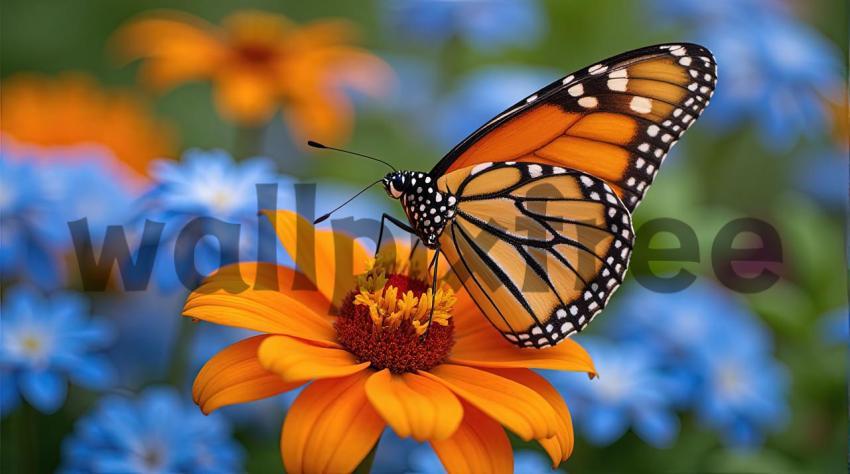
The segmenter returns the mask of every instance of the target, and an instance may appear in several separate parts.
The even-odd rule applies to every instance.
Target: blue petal
[[[589,410],[582,418],[584,431],[592,443],[600,445],[607,445],[619,439],[625,432],[628,426],[628,420],[625,413],[621,410],[611,407],[601,407],[597,406]]]
[[[665,410],[642,407],[637,410],[634,428],[635,432],[643,439],[654,446],[660,448],[669,446],[675,439],[679,429],[679,419],[671,413]]]
[[[15,379],[13,375],[9,373],[3,373],[0,377],[0,418],[4,417],[16,409],[20,402],[20,397]]]
[[[22,395],[30,404],[43,413],[49,414],[54,412],[59,409],[64,402],[67,394],[67,382],[65,378],[56,373],[48,371],[42,371],[38,372],[26,372],[21,375],[19,381]]]
[[[81,362],[71,369],[69,376],[74,383],[93,390],[102,390],[110,386],[116,380],[116,374],[113,366],[109,359],[104,356],[89,356],[84,358]]]

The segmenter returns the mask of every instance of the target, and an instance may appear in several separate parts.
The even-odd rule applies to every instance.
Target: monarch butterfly
[[[669,150],[708,105],[716,84],[716,63],[711,53],[703,46],[682,43],[651,46],[620,54],[555,81],[496,116],[452,149],[430,172],[400,171],[394,169],[380,181],[389,196],[401,202],[408,224],[384,213],[378,240],[379,247],[386,220],[417,236],[426,247],[437,250],[433,265],[441,252],[484,314],[508,341],[522,347],[547,348],[584,329],[623,281],[634,239],[630,215],[647,191]]]

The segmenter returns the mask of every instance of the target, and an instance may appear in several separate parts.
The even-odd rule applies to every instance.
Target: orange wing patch
[[[489,122],[452,150],[431,172],[437,176],[480,163],[517,161],[542,163],[579,170],[606,180],[631,211],[637,206],[654,179],[661,164],[671,148],[700,115],[708,104],[716,83],[716,65],[710,51],[691,43],[653,46],[625,53],[579,71],[551,84],[521,101]]]
[[[524,347],[548,347],[584,328],[604,306],[611,294],[621,282],[630,256],[633,235],[628,211],[605,182],[589,175],[561,167],[535,163],[496,163],[478,165],[454,171],[437,181],[437,187],[457,200],[453,218],[440,237],[440,248],[461,281],[487,318],[510,341]],[[502,182],[502,189],[481,194],[482,182],[491,184]]]
[[[579,121],[568,129],[567,135],[620,145],[625,145],[629,143],[634,136],[640,124],[631,117],[608,112],[591,113]]]
[[[566,129],[580,118],[579,114],[566,112],[555,104],[542,104],[542,105],[512,119],[497,128],[470,147],[464,155],[456,161],[448,171],[459,169],[479,163],[509,161],[531,152],[543,146],[562,134]]]
[[[568,136],[559,138],[536,152],[539,156],[569,168],[582,170],[610,182],[617,182],[624,174],[629,164],[629,152],[622,147],[599,141]]]

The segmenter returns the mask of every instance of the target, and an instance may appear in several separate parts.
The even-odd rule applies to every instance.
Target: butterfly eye
[[[399,175],[394,176],[392,180],[392,184],[395,189],[399,191],[403,191],[405,186],[405,181],[404,176],[403,176],[399,174]]]
[[[402,195],[404,191],[405,181],[403,176],[399,174],[395,173],[391,173],[386,176],[383,181],[387,194],[394,199],[398,199]]]

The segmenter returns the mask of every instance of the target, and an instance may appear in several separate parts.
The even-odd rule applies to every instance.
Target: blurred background
[[[674,265],[655,262],[643,270],[664,276],[685,269],[697,277],[686,290],[663,294],[642,287],[633,274],[595,324],[576,339],[590,350],[602,377],[594,381],[574,374],[545,374],[566,397],[574,419],[577,448],[561,469],[571,472],[843,472],[847,467],[847,264],[844,235],[848,193],[847,3],[836,0],[657,0],[594,2],[542,0],[375,0],[367,2],[222,1],[5,1],[0,19],[0,182],[2,306],[0,361],[1,461],[3,472],[272,472],[281,469],[277,436],[291,395],[227,409],[205,418],[191,402],[189,387],[199,367],[219,349],[245,335],[236,330],[182,321],[178,314],[187,292],[176,269],[195,262],[203,274],[220,265],[217,243],[203,239],[191,254],[173,251],[184,225],[200,215],[243,224],[238,243],[241,259],[255,259],[258,236],[270,230],[258,225],[256,184],[278,183],[277,207],[321,214],[384,173],[381,167],[305,148],[307,138],[378,156],[403,169],[428,170],[455,143],[503,109],[560,76],[624,51],[659,42],[699,42],[713,50],[719,65],[719,87],[705,115],[673,152],[634,219],[639,241],[643,223],[662,217],[680,219],[696,232],[700,261]],[[724,224],[744,216],[768,222],[780,235],[782,262],[770,268],[781,278],[765,291],[740,294],[723,286],[712,265],[713,245]],[[132,254],[152,236],[144,220],[163,223],[152,278],[144,291],[125,291],[115,271],[97,292],[83,286],[68,222],[86,220],[97,257],[109,225],[122,225]],[[373,472],[440,472],[440,465],[429,448],[384,434]],[[375,188],[335,216],[376,219],[384,211],[401,212]],[[543,455],[515,438],[517,473],[548,471]],[[676,247],[677,241],[663,232],[652,239],[652,248]],[[743,237],[736,246],[759,246]]]

